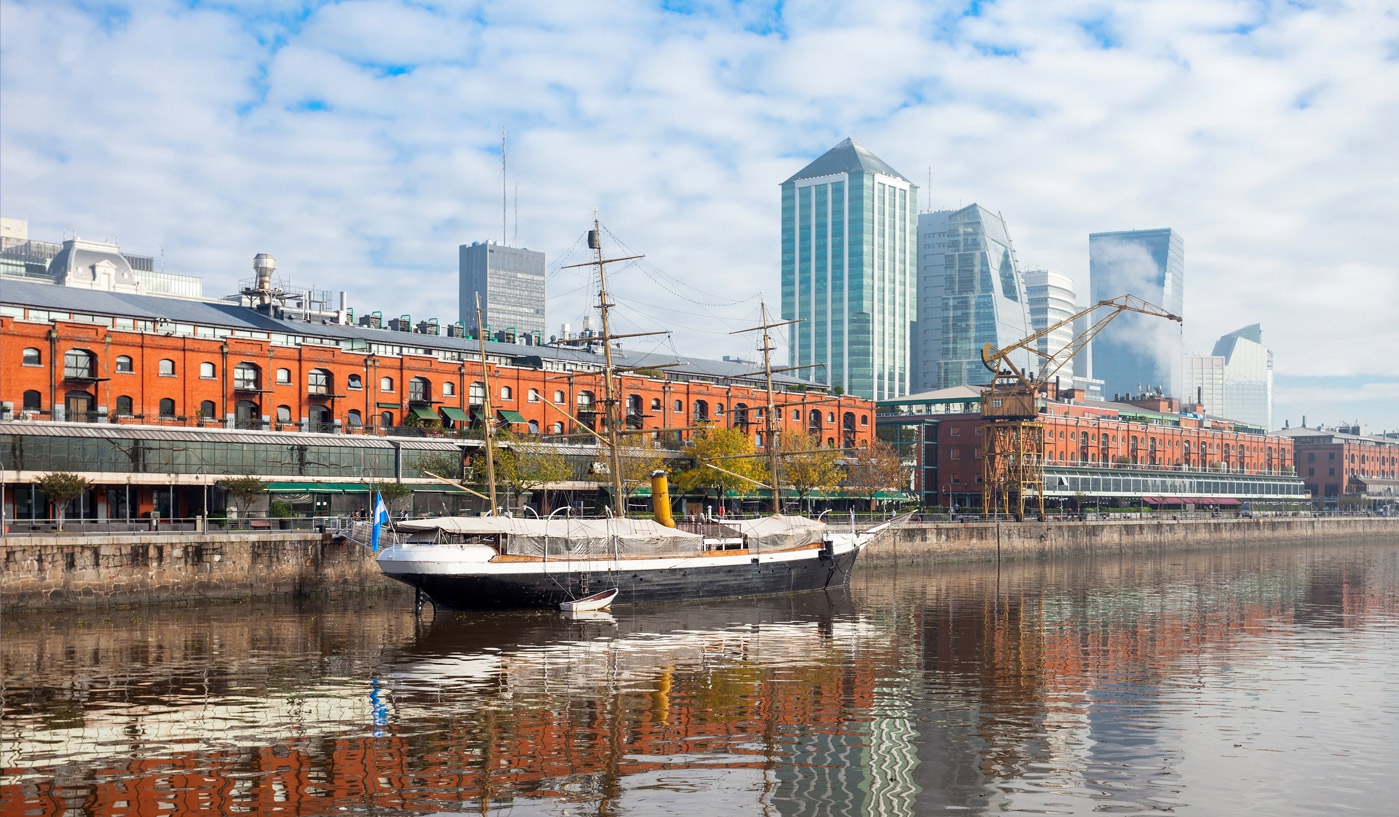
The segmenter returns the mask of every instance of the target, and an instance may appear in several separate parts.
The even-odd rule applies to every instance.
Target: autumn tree
[[[624,499],[629,499],[637,489],[649,485],[652,472],[666,469],[667,462],[662,450],[652,438],[647,437],[628,446],[620,447],[618,455]],[[598,475],[600,480],[609,479],[605,475]]]
[[[545,488],[548,484],[566,481],[572,476],[572,469],[564,456],[555,446],[523,439],[507,430],[501,430],[493,434],[494,445],[493,450],[494,468],[497,486],[506,488],[516,497],[528,491]],[[485,463],[483,454],[473,459],[473,470],[483,485],[485,480]]]
[[[871,512],[875,511],[875,494],[880,491],[895,491],[903,489],[907,484],[908,471],[900,461],[896,449],[887,442],[875,439],[868,448],[855,450],[853,456],[847,456],[845,485],[859,493],[869,495]]]
[[[798,430],[788,430],[779,437],[779,476],[782,486],[796,492],[800,501],[805,503],[812,492],[835,487],[840,484],[844,475],[838,461],[838,453],[835,449],[821,448],[819,438]]]
[[[62,531],[67,507],[72,500],[77,498],[90,489],[90,484],[86,479],[75,473],[63,471],[54,471],[46,474],[34,483],[54,505],[58,531]]]
[[[676,482],[682,492],[688,492],[710,488],[716,489],[722,497],[724,491],[733,491],[741,494],[766,485],[768,481],[761,460],[756,457],[752,438],[741,429],[706,426],[695,434],[685,452],[694,465],[676,475]]]

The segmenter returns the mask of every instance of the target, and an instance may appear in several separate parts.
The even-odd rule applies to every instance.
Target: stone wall
[[[318,533],[290,532],[280,533],[137,534],[6,537],[0,547],[0,606],[7,610],[85,605],[134,605],[207,600],[260,598],[348,590],[385,590],[402,586],[383,577],[371,553],[363,546]]]
[[[1399,518],[1357,517],[1271,517],[1248,519],[1134,520],[1122,521],[914,523],[901,526],[876,540],[862,557],[862,562],[883,564],[1006,560],[1152,552],[1164,550],[1198,550],[1347,538],[1380,537],[1399,538]]]

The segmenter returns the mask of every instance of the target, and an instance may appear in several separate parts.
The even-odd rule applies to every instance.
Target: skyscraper
[[[1271,351],[1261,343],[1261,325],[1253,324],[1222,336],[1214,346],[1213,355],[1223,359],[1224,389],[1224,417],[1272,430],[1273,386],[1273,361]]]
[[[1091,302],[1132,294],[1177,315],[1183,316],[1184,251],[1183,238],[1170,228],[1089,234]],[[1179,393],[1177,366],[1183,355],[1180,323],[1134,313],[1122,313],[1092,341],[1093,376],[1103,381],[1106,394],[1124,394],[1160,389],[1168,395],[1188,397]]]
[[[475,242],[459,247],[459,318],[469,334],[476,331],[476,294],[480,295],[482,318],[491,338],[501,337],[502,333],[514,336],[518,342],[539,344],[545,329],[545,253],[519,248],[514,248],[492,242]]]
[[[1069,276],[1047,269],[1025,271],[1024,278],[1026,291],[1028,298],[1031,332],[1039,332],[1051,325],[1071,317],[1079,311],[1073,280]],[[1068,324],[1039,340],[1037,346],[1040,353],[1046,355],[1056,354],[1071,343],[1075,336],[1075,324]],[[1071,359],[1059,371],[1059,376],[1065,384],[1071,383],[1076,373],[1075,361]]]
[[[1006,225],[1000,216],[974,203],[960,210],[925,213],[918,216],[919,256],[920,261],[917,318],[917,360],[916,391],[989,383],[991,376],[981,361],[981,348],[988,342],[1003,348],[1032,334],[1028,298]],[[1016,365],[1029,365],[1029,353],[1015,358]]]
[[[792,326],[789,355],[792,365],[827,364],[792,373],[870,399],[886,399],[907,394],[909,383],[909,338],[914,315],[917,187],[852,139],[845,139],[782,184],[782,317],[803,321]]]

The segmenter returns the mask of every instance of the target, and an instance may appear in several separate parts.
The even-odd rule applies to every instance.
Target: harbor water
[[[849,589],[769,598],[617,609],[570,618],[556,612],[414,615],[411,595],[371,596],[340,600],[7,614],[0,624],[0,815],[331,814],[699,815],[1160,814],[1399,815],[1399,541],[1391,539],[1056,561],[928,567],[858,566]]]

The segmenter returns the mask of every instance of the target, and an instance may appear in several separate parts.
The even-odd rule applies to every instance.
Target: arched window
[[[162,398],[159,402],[159,415],[163,418],[174,418],[176,410],[176,404],[173,398]]]
[[[201,401],[200,408],[200,417],[204,419],[211,419],[215,418],[216,408],[214,401]]]
[[[118,373],[134,373],[134,368],[132,357],[122,355],[115,358],[115,371]]]
[[[276,383],[280,385],[287,385],[291,384],[291,373],[289,369],[285,368],[278,368],[276,371]]]
[[[129,417],[134,415],[134,406],[133,399],[129,396],[118,396],[116,402],[116,415],[123,416]]]
[[[653,412],[658,412],[662,410],[662,404],[660,398],[652,398],[650,402],[650,410]]]
[[[553,397],[553,401],[555,404],[562,405],[565,403],[565,396],[563,391],[559,390],[555,390]]]
[[[316,404],[310,406],[308,410],[308,422],[310,431],[318,433],[328,433],[333,431],[333,417],[329,409],[323,405]]]
[[[441,388],[441,392],[444,397],[451,397],[455,396],[455,384],[450,381],[443,381]]]
[[[552,424],[551,429],[551,433],[556,434],[563,434],[563,424],[561,421],[557,421]]]
[[[236,428],[243,429],[258,429],[262,427],[261,413],[257,403],[246,399],[237,401],[234,406],[234,423]],[[290,413],[288,409],[288,417]]]
[[[723,416],[725,412],[725,406],[721,401],[720,403],[716,403],[714,412],[716,417]]]
[[[23,392],[22,409],[25,411],[38,411],[42,410],[42,402],[41,393],[36,390],[27,390]]]
[[[352,409],[348,411],[347,415],[348,423],[351,428],[362,428],[363,424],[362,416],[359,410]]]
[[[260,387],[260,369],[254,364],[246,362],[237,364],[234,368],[234,390],[249,391],[257,391]]]
[[[216,377],[216,366],[211,362],[202,362],[200,365],[200,378],[205,379],[212,379]]]
[[[165,377],[174,377],[176,374],[175,362],[170,359],[161,359],[158,365],[158,376]]]
[[[317,368],[311,370],[308,374],[308,393],[312,395],[321,395],[323,396],[332,394],[332,378],[331,374],[327,369]]]
[[[675,399],[673,405],[673,411],[676,413],[683,413],[683,401],[679,399]]]
[[[513,400],[513,391],[511,387],[507,385],[502,385],[500,391],[500,396],[503,401],[508,401]]]
[[[826,440],[826,448],[835,448],[835,439],[829,436]]]
[[[860,426],[868,426],[868,415],[860,415]]]
[[[642,414],[642,397],[638,394],[629,394],[626,400],[626,410],[628,414],[637,415]]]
[[[363,386],[362,377],[357,374],[352,374],[347,376],[347,388],[351,390],[362,390]]]
[[[531,420],[528,422],[529,432],[532,434],[540,434],[540,426],[538,422],[539,421]]]
[[[584,390],[579,392],[577,396],[577,406],[580,411],[592,411],[593,395],[591,391]]]
[[[391,428],[394,424],[394,415],[388,411],[384,411],[379,416],[380,428]]]
[[[477,381],[470,384],[469,391],[469,403],[472,405],[484,405],[486,397],[486,390],[485,385],[481,382]]]
[[[414,377],[408,381],[408,394],[410,402],[419,403],[430,403],[432,399],[432,386],[430,381],[423,377]]]
[[[70,379],[92,379],[96,377],[96,359],[94,354],[86,350],[75,349],[67,352],[64,358],[64,377]]]
[[[42,366],[42,353],[40,349],[36,348],[24,348],[22,355],[22,365],[27,366]]]
[[[536,389],[532,388],[528,390],[527,397],[528,402],[533,403],[537,403],[541,401],[541,397],[539,391]]]
[[[292,423],[292,416],[290,407],[285,405],[281,405],[276,408],[276,419],[278,423]]]
[[[709,414],[709,409],[707,401],[701,400],[696,400],[693,404],[693,413],[695,421],[704,421],[708,420]]]
[[[381,392],[394,392],[394,381],[392,377],[385,376],[380,378],[380,383],[379,387]]]
[[[828,412],[826,420],[829,425],[835,425],[835,416],[834,412]]]

